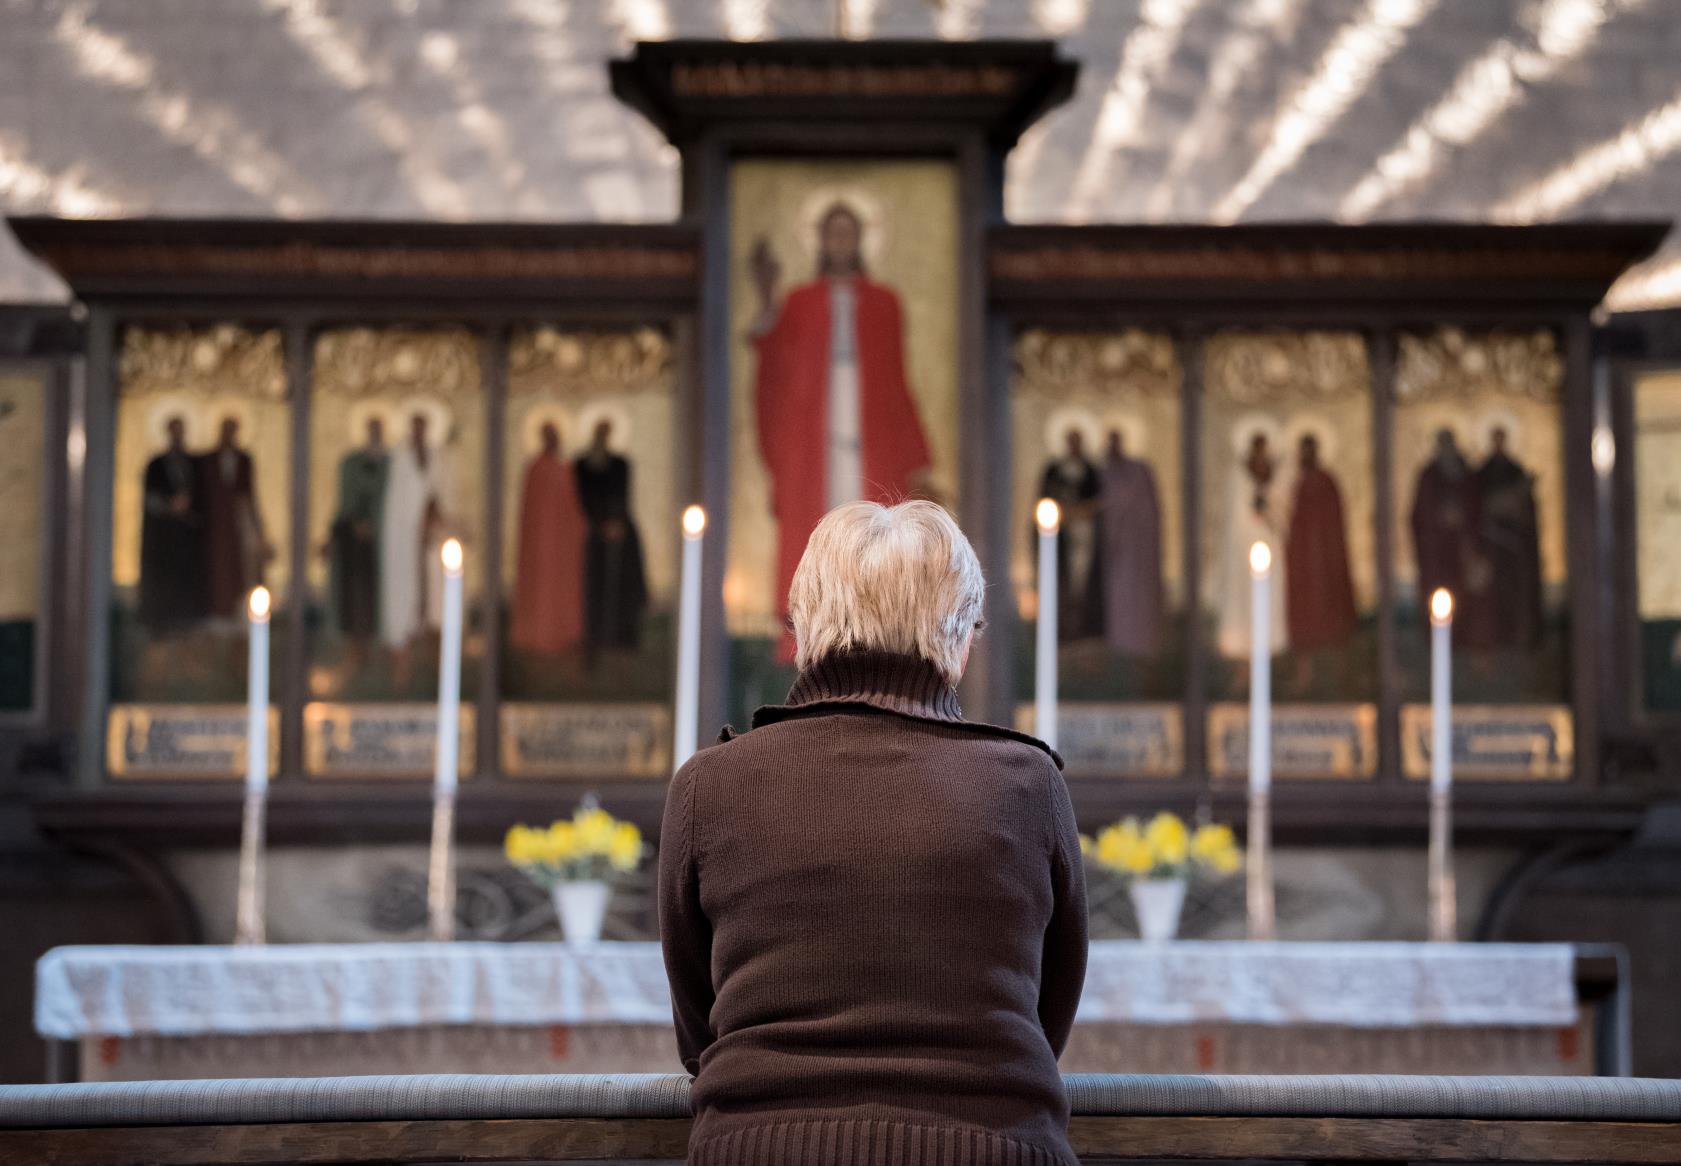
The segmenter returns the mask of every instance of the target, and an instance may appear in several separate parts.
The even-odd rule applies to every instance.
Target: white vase
[[[568,944],[589,944],[599,941],[610,895],[610,886],[601,880],[580,880],[557,883],[553,888],[552,894],[563,937]]]
[[[1136,914],[1141,938],[1147,942],[1163,942],[1173,939],[1177,933],[1186,890],[1186,880],[1182,878],[1135,880],[1129,884],[1129,892]]]

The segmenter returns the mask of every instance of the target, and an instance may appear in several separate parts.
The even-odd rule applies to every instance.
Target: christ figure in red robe
[[[862,257],[863,220],[845,203],[836,203],[820,218],[817,278],[790,290],[778,305],[776,295],[781,266],[762,237],[753,250],[750,267],[761,307],[751,337],[756,350],[755,401],[760,449],[770,478],[771,508],[778,525],[776,604],[785,624],[788,588],[811,531],[829,508],[862,499],[889,504],[926,493],[930,453],[905,374],[903,311],[897,294],[869,278]],[[791,639],[784,637],[784,655],[790,655]]]

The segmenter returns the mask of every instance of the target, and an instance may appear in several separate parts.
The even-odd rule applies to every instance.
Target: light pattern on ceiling
[[[1007,173],[1007,209],[1016,222],[1444,219],[1531,222],[1573,217],[1671,217],[1681,212],[1681,0],[942,0],[674,0],[0,0],[0,211],[78,216],[273,216],[575,221],[661,221],[677,212],[676,152],[608,93],[604,63],[638,39],[855,35],[940,38],[1054,36],[1083,67],[1078,95],[1023,138]],[[1607,304],[1618,309],[1681,305],[1681,239],[1618,283]],[[62,298],[63,287],[0,234],[0,301]]]

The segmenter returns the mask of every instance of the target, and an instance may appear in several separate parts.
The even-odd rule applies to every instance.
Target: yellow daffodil
[[[608,855],[613,842],[615,819],[604,810],[596,807],[580,811],[574,818],[577,850],[584,855]]]
[[[542,833],[543,843],[542,847],[543,861],[549,865],[559,865],[578,857],[579,851],[576,835],[576,830],[572,822],[560,820],[551,824],[549,828]]]
[[[1153,818],[1145,831],[1145,840],[1158,863],[1175,866],[1185,862],[1189,851],[1189,834],[1183,821],[1176,815],[1164,811]]]
[[[1082,856],[1090,857],[1094,854],[1095,844],[1092,838],[1087,835],[1081,834],[1079,837]]]
[[[538,861],[536,856],[535,833],[531,828],[523,825],[517,825],[509,829],[505,838],[504,851],[509,862],[517,866],[535,865]]]
[[[1142,874],[1148,872],[1154,864],[1153,856],[1135,818],[1128,818],[1120,823],[1105,828],[1099,832],[1096,842],[1096,857],[1100,865],[1126,874]]]
[[[1199,828],[1191,839],[1191,855],[1197,862],[1221,874],[1229,874],[1235,872],[1241,864],[1241,853],[1230,826],[1210,824]]]
[[[609,861],[616,871],[627,872],[634,870],[640,860],[642,852],[642,841],[639,829],[632,823],[619,821],[614,828],[608,854]]]

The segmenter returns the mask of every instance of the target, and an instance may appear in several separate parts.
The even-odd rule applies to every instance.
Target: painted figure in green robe
[[[332,626],[350,642],[356,668],[365,660],[368,644],[379,628],[379,540],[389,459],[381,418],[368,419],[365,445],[349,453],[340,463],[338,505],[331,529],[329,547],[331,566],[330,598]]]

